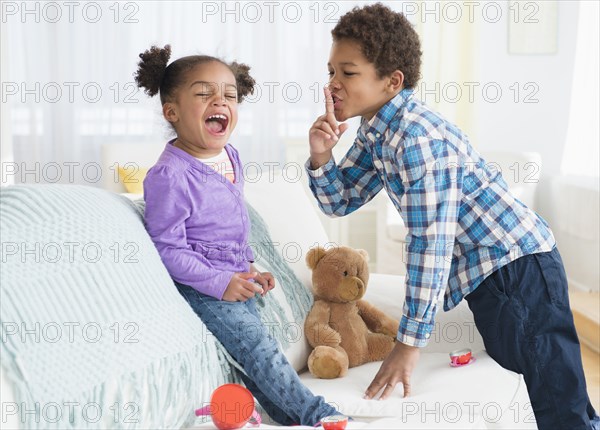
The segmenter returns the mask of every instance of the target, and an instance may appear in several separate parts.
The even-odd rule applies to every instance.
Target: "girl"
[[[135,79],[150,97],[160,93],[163,115],[176,132],[176,138],[168,142],[158,161],[149,171],[144,181],[145,219],[148,231],[179,291],[205,324],[246,372],[241,378],[271,418],[284,425],[315,425],[321,418],[338,413],[320,397],[315,396],[302,384],[297,375],[261,322],[255,306],[254,294],[264,295],[276,285],[271,272],[258,273],[252,264],[253,254],[247,242],[250,226],[248,214],[244,203],[242,167],[237,150],[227,142],[237,123],[237,106],[245,96],[253,92],[254,81],[247,65],[235,63],[228,64],[217,58],[197,55],[180,58],[166,66],[172,51],[168,45],[161,49],[155,46],[141,54]],[[248,326],[259,329],[260,335],[248,335]]]

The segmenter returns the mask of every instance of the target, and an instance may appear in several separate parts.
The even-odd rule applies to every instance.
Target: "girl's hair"
[[[253,94],[255,81],[249,74],[250,66],[235,62],[229,64],[218,58],[205,55],[196,55],[179,58],[167,66],[171,53],[171,45],[165,45],[164,49],[154,45],[148,50],[139,54],[140,60],[138,64],[138,69],[134,76],[138,87],[145,89],[146,94],[153,96],[160,92],[161,105],[174,100],[178,88],[184,83],[187,73],[195,67],[205,63],[218,62],[228,67],[232,72],[236,80],[237,92],[237,100],[241,103],[248,94]]]

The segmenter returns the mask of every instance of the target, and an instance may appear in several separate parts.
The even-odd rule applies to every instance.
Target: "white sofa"
[[[341,412],[354,417],[348,428],[391,429],[412,428],[511,428],[536,428],[525,385],[520,376],[502,368],[487,356],[467,305],[463,303],[449,313],[440,312],[436,319],[436,327],[428,346],[424,349],[412,379],[413,392],[410,398],[403,398],[401,386],[385,401],[362,399],[362,395],[382,363],[372,363],[350,370],[346,377],[334,380],[321,380],[313,378],[304,368],[310,348],[304,337],[299,338],[286,352],[286,356],[299,372],[304,383],[316,393],[324,396],[327,401],[337,406]],[[329,242],[317,215],[316,201],[306,194],[301,182],[288,182],[279,174],[271,175],[265,171],[256,182],[246,184],[246,199],[265,220],[276,246],[304,286],[310,287],[310,272],[304,262],[305,251],[317,244],[324,245]],[[400,318],[404,299],[404,285],[402,277],[372,273],[365,298],[393,317]],[[2,391],[2,428],[22,428],[18,414],[5,414],[4,405],[18,405],[19,401],[12,389],[10,382],[15,376],[8,378],[3,364]],[[462,368],[450,368],[448,352],[467,347],[472,348],[476,361]],[[271,293],[281,301],[285,286],[280,285]],[[200,428],[213,428],[211,421],[193,423]],[[267,418],[263,427],[270,428],[272,424]],[[202,391],[204,398],[195,402],[207,401],[206,392]],[[141,428],[133,424],[128,428]]]

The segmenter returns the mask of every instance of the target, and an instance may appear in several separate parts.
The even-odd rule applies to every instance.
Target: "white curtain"
[[[600,4],[595,1],[581,1],[579,7],[579,20],[572,87],[571,105],[566,143],[562,163],[562,173],[567,175],[595,177],[594,184],[598,184],[600,156],[600,145],[599,122],[600,113],[599,104],[600,91],[599,82],[600,71],[599,67],[600,45],[599,19],[600,13]]]
[[[416,92],[417,97],[457,126],[467,134],[472,144],[476,145],[479,140],[476,135],[477,125],[477,113],[470,93],[472,86],[478,83],[478,42],[480,27],[480,19],[469,20],[466,15],[469,9],[466,5],[460,2],[436,1],[423,1],[416,3],[408,4],[403,8],[413,18],[421,40],[423,54],[421,71],[422,77]]]
[[[231,141],[240,151],[245,162],[285,162],[285,140],[305,137],[312,122],[323,110],[322,87],[327,80],[327,62],[331,41],[330,32],[340,16],[360,2],[183,2],[9,2],[9,8],[3,11],[2,56],[3,78],[2,144],[3,170],[10,164],[9,182],[101,184],[89,180],[94,171],[80,172],[90,163],[99,163],[101,146],[106,143],[153,143],[166,141],[171,133],[162,117],[158,98],[150,99],[135,87],[133,78],[139,53],[153,45],[172,44],[172,58],[200,53],[248,63],[258,84],[257,94],[241,106],[238,126]],[[424,41],[424,79],[441,82],[469,80],[468,72],[474,60],[472,27],[430,22],[425,26],[418,23],[418,14],[411,17]],[[468,131],[472,118],[468,103],[450,106],[436,106]],[[399,12],[409,10],[413,2],[383,2]],[[447,47],[457,43],[460,47],[459,54]],[[444,69],[438,66],[443,59]]]
[[[101,144],[108,142],[150,142],[165,141],[171,133],[161,115],[158,98],[150,99],[135,87],[133,77],[139,53],[155,44],[172,44],[172,58],[200,53],[248,63],[258,84],[256,97],[242,105],[238,126],[232,139],[246,161],[283,161],[283,138],[306,135],[310,124],[322,110],[321,89],[327,78],[326,64],[331,40],[330,31],[338,17],[355,4],[351,2],[314,5],[303,2],[284,2],[269,6],[269,2],[150,2],[105,3],[81,2],[71,9],[61,2],[11,3],[3,25],[3,43],[8,44],[10,56],[6,57],[4,48],[2,62],[9,69],[3,76],[3,96],[10,107],[11,138],[3,136],[3,145],[11,146],[2,157],[17,166],[13,182],[81,182],[82,176],[76,172],[88,163],[99,161]],[[333,14],[336,18],[323,23],[327,14]],[[62,178],[56,179],[56,163]],[[7,119],[3,110],[3,126]]]
[[[9,104],[2,101],[0,107],[0,166],[2,166],[0,173],[0,186],[14,184],[14,175],[5,171],[5,166],[10,168],[14,167],[12,144],[12,137]],[[7,29],[4,25],[0,27],[0,51],[4,55],[8,56]],[[3,59],[0,63],[0,76],[5,77],[8,71],[8,62]],[[1,93],[4,94],[4,88]]]

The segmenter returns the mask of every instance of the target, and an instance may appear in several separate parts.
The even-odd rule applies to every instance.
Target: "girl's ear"
[[[178,121],[178,113],[176,107],[173,103],[168,102],[164,104],[163,104],[162,108],[163,112],[163,115],[166,120],[171,123],[174,123]]]
[[[402,90],[403,88],[404,77],[403,73],[399,70],[395,70],[389,77],[388,87],[391,92],[396,93]]]

